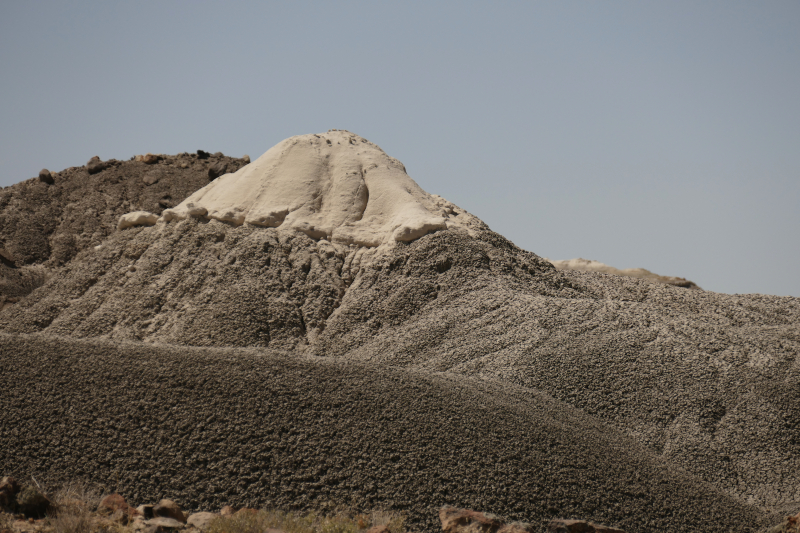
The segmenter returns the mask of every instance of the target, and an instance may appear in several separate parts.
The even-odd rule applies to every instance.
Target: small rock
[[[145,522],[147,525],[154,526],[171,529],[181,529],[185,527],[184,522],[175,519],[171,517],[163,516],[157,516],[152,519],[148,520]]]
[[[221,152],[217,152],[213,154],[213,157],[218,158],[220,158],[224,156],[225,155]]]
[[[86,165],[87,171],[90,175],[96,174],[104,170],[108,167],[108,163],[101,161],[98,156],[93,156]]]
[[[11,508],[15,499],[15,496],[19,490],[19,485],[13,477],[5,476],[0,481],[0,511],[4,508],[9,509]]]
[[[145,211],[137,211],[125,214],[120,217],[117,228],[119,230],[123,230],[130,227],[146,225],[147,226],[155,225],[159,218],[156,214]]]
[[[375,525],[368,529],[366,533],[392,533],[387,525]]]
[[[222,175],[224,175],[227,168],[227,164],[223,162],[218,162],[218,163],[211,165],[208,170],[208,174],[209,180],[213,180]]]
[[[50,185],[54,184],[54,179],[51,173],[48,169],[42,169],[39,174],[39,180],[44,183]]]
[[[624,531],[616,528],[601,525],[591,522],[583,520],[577,520],[557,519],[552,521],[548,524],[547,533],[625,533]]]
[[[236,509],[228,505],[226,505],[221,509],[220,514],[222,516],[231,516],[236,513]]]
[[[151,519],[154,517],[153,512],[154,505],[150,504],[144,504],[136,508],[137,513],[146,519]]]
[[[202,160],[203,159],[207,159],[211,156],[210,155],[209,153],[202,150],[197,150],[197,158]]]
[[[218,514],[209,512],[197,512],[199,513],[194,513],[188,517],[187,521],[187,525],[195,527],[201,531],[205,531],[208,527],[212,520],[213,520],[219,516]]]
[[[242,158],[245,163],[245,164],[249,164],[251,161],[250,156],[248,155],[244,155]]]
[[[179,164],[179,168],[184,169],[188,168],[189,166],[190,165],[186,162],[182,162]]]
[[[158,182],[162,178],[164,174],[161,170],[153,170],[148,172],[144,175],[142,179],[145,184],[149,186],[154,184]]]
[[[156,163],[160,160],[159,156],[150,153],[146,153],[143,157],[142,161],[146,164],[151,165]]]
[[[115,513],[117,511],[121,511],[127,515],[131,516],[137,513],[136,509],[129,506],[124,498],[119,493],[113,493],[102,498],[97,508],[97,513],[107,515]]]
[[[259,512],[255,509],[249,508],[242,508],[237,511],[236,511],[235,515],[253,515],[258,513]]]
[[[166,499],[161,499],[158,504],[153,507],[153,513],[154,517],[165,517],[174,519],[182,523],[186,523],[186,518],[180,507],[173,501]]]
[[[16,495],[16,509],[27,517],[35,517],[40,518],[44,516],[50,506],[50,502],[48,498],[37,489],[26,484]]]

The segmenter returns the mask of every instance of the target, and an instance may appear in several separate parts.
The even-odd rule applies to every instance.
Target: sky
[[[345,129],[367,138],[404,163],[411,177],[430,193],[439,194],[472,213],[519,246],[549,259],[587,258],[621,268],[645,268],[659,274],[686,277],[707,290],[728,293],[758,293],[800,297],[800,1],[679,1],[370,2],[180,2],[31,2],[0,0],[0,187],[36,176],[42,167],[55,171],[84,164],[92,157],[127,159],[136,154],[208,151],[255,158],[280,141],[293,135]]]

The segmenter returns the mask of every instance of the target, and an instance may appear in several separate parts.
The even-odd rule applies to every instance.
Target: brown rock
[[[494,515],[487,513],[481,513],[476,511],[446,506],[440,509],[439,515],[442,526],[443,533],[495,533],[506,524]]]
[[[223,162],[219,162],[210,166],[208,170],[208,174],[209,180],[213,180],[220,176],[224,175],[227,169],[227,164]]]
[[[235,512],[235,515],[253,515],[258,513],[259,512],[255,509],[249,508],[242,508]]]
[[[248,155],[244,155],[242,158],[245,163],[245,164],[249,164],[251,161],[250,156]]]
[[[583,520],[575,520],[557,519],[552,521],[548,524],[547,533],[625,533],[624,531],[616,528],[601,525],[591,522]]]
[[[153,164],[157,163],[159,159],[159,156],[149,153],[148,153],[143,156],[142,161],[146,164],[152,165]]]
[[[142,180],[147,186],[152,185],[158,182],[163,176],[163,172],[157,169],[148,172],[143,176]]]
[[[375,525],[368,529],[366,533],[391,533],[391,532],[387,525]]]
[[[222,516],[231,516],[236,513],[236,509],[228,505],[226,505],[221,509],[220,514]]]
[[[153,507],[153,514],[155,518],[162,517],[171,518],[182,523],[186,523],[186,518],[180,507],[173,501],[166,499],[161,499],[158,504]]]
[[[216,513],[206,512],[198,512],[190,515],[187,520],[187,525],[195,527],[201,531],[205,531],[208,527],[211,522],[216,518],[220,516]]]
[[[86,165],[87,171],[90,175],[96,174],[104,170],[108,167],[108,163],[101,161],[98,156],[93,156]]]
[[[126,516],[124,523],[127,523],[127,519],[139,513],[137,510],[127,504],[126,500],[119,493],[115,493],[103,497],[98,505],[97,510],[98,513],[104,515],[113,515],[119,512]]]
[[[47,184],[51,185],[54,183],[54,179],[51,173],[48,169],[42,169],[39,174],[38,176],[40,181],[41,181]]]

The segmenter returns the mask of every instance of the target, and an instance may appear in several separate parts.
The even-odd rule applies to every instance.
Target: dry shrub
[[[72,483],[61,487],[52,497],[53,511],[48,520],[53,529],[53,533],[90,533],[93,528],[93,521],[92,512],[99,497],[99,492],[83,483]]]
[[[375,525],[387,525],[393,533],[402,533],[404,520],[399,514],[381,511],[353,516],[343,513],[327,516],[319,515],[313,512],[304,514],[270,510],[263,510],[256,513],[240,513],[227,517],[218,517],[210,523],[209,528],[206,533],[261,533],[268,528],[279,529],[288,533],[361,533]]]

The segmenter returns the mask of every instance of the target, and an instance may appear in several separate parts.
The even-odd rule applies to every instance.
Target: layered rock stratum
[[[350,504],[362,507],[384,505],[408,513],[416,527],[434,529],[430,518],[442,504],[493,510],[512,519],[544,523],[554,517],[571,517],[618,525],[627,531],[753,531],[798,507],[800,303],[797,298],[708,293],[629,277],[556,269],[549,261],[515,246],[468,212],[416,186],[400,163],[349,131],[289,138],[249,165],[219,177],[160,211],[133,201],[130,210],[151,212],[116,230],[120,212],[105,233],[50,272],[43,285],[0,313],[2,423],[14,431],[0,433],[0,467],[61,476],[120,476],[134,500],[154,499],[168,487],[187,509],[224,501],[238,505],[310,508]],[[157,464],[165,475],[150,475]]]

